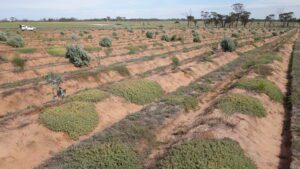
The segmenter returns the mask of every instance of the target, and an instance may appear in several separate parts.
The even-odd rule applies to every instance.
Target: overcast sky
[[[102,18],[108,16],[114,17],[119,16],[123,16],[129,18],[160,18],[164,19],[169,18],[183,18],[185,13],[191,9],[193,15],[200,19],[200,11],[215,11],[224,14],[231,12],[231,5],[235,3],[243,3],[248,11],[252,12],[251,18],[265,18],[265,16],[272,13],[276,14],[279,8],[285,12],[294,11],[296,17],[300,19],[300,0],[242,0],[238,1],[228,0],[47,0],[0,0],[0,19],[14,17],[21,19],[25,18],[30,19],[52,18],[67,17],[73,17],[81,19],[94,18]]]

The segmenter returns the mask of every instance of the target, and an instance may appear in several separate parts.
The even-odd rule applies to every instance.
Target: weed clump
[[[71,45],[67,47],[66,59],[67,57],[71,63],[72,63],[77,67],[88,66],[91,60],[91,58],[88,54],[83,48],[78,45]]]
[[[71,138],[75,140],[76,139],[80,136],[87,134],[90,132],[97,126],[98,122],[98,115],[96,111],[95,107],[92,103],[80,102],[70,102],[63,105],[56,107],[47,109],[41,114],[40,115],[39,119],[41,123],[51,130],[58,132],[66,132]]]
[[[127,77],[125,76],[130,76],[131,74],[127,67],[124,65],[112,65],[110,68],[110,70],[116,71],[122,76]]]
[[[213,140],[197,140],[195,139],[182,144],[177,146],[171,150],[165,158],[159,163],[158,168],[161,169],[168,169],[172,168],[183,169],[197,169],[195,168],[204,169],[219,169],[223,168],[234,169],[256,169],[255,165],[250,159],[246,157],[243,150],[238,143],[234,141],[229,139]]]
[[[176,57],[172,57],[172,64],[174,67],[178,67],[180,64],[180,62],[178,58]]]
[[[16,36],[9,37],[7,40],[7,44],[13,47],[17,48],[24,47],[25,43],[22,37],[18,35],[14,35]]]
[[[18,68],[18,70],[24,70],[25,65],[27,61],[28,60],[20,57],[14,57],[11,62],[14,66]]]
[[[193,42],[199,43],[200,41],[201,43],[200,34],[198,32],[193,32]]]
[[[161,40],[168,42],[172,41],[171,40],[169,36],[167,35],[162,35]]]
[[[234,42],[231,38],[225,37],[227,38],[224,38],[221,42],[221,46],[224,52],[231,52],[235,51],[236,47],[235,43]]]
[[[66,99],[67,102],[77,101],[84,102],[98,102],[103,100],[107,98],[110,95],[106,92],[102,91],[98,89],[89,89],[91,90],[87,90],[79,92],[67,98]]]
[[[112,45],[112,40],[110,38],[106,37],[104,37],[99,43],[100,46],[105,47],[111,47]]]
[[[114,94],[118,96],[124,97],[127,100],[134,103],[143,105],[149,103],[162,96],[164,92],[159,84],[153,81],[147,80],[128,80],[113,85],[110,89],[110,91]]]
[[[236,85],[236,87],[248,90],[255,91],[260,93],[264,93],[270,97],[273,100],[277,102],[283,102],[283,99],[284,95],[276,85],[270,81],[265,79],[255,78],[256,79],[251,79],[243,78],[245,79],[241,79]]]
[[[254,116],[261,117],[265,117],[266,115],[266,111],[264,107],[260,101],[256,98],[253,97],[240,94],[231,94],[224,96],[218,100],[216,106],[220,109],[225,113],[230,115],[234,113],[240,113],[249,115]]]

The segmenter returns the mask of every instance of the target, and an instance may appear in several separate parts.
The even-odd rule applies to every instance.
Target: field
[[[17,29],[19,23],[0,23],[0,40],[2,31],[8,39],[0,41],[0,168],[9,169],[45,168],[49,169],[66,168],[74,169],[89,168],[122,168],[126,169],[155,168],[208,168],[212,169],[229,168],[237,169],[244,168],[272,169],[277,168],[287,169],[290,165],[297,169],[298,163],[290,160],[299,158],[295,152],[300,152],[298,117],[299,93],[299,28],[263,27],[254,26],[250,28],[221,28],[187,27],[185,20],[175,24],[173,21],[131,22],[89,22],[49,23],[38,22],[26,23],[40,28],[32,32],[21,31]],[[48,77],[57,77],[61,83],[61,87],[67,91],[64,99],[53,98],[54,84]],[[10,43],[12,37],[22,37],[23,41],[15,46]],[[291,139],[290,133],[295,136]]]

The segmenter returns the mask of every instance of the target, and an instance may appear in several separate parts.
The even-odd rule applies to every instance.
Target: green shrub
[[[272,100],[279,102],[283,102],[283,99],[284,95],[276,85],[270,81],[265,79],[255,78],[256,79],[251,79],[243,78],[245,79],[241,79],[236,85],[236,87],[248,90],[256,91],[257,92],[264,93],[269,96]]]
[[[146,32],[146,37],[152,39],[154,37],[154,33],[152,32],[148,32],[150,31]]]
[[[88,39],[93,39],[93,36],[92,35],[88,35],[87,38]]]
[[[228,139],[222,139],[220,140],[192,140],[185,143],[179,145],[172,149],[171,150],[166,157],[162,160],[158,166],[159,169],[205,169],[256,169],[255,165],[250,159],[246,157],[243,150],[238,143],[232,140]]]
[[[188,111],[196,108],[198,104],[198,102],[197,98],[192,96],[176,95],[168,95],[170,96],[166,96],[163,100],[165,103],[176,106],[177,105],[178,105],[185,109],[185,111]]]
[[[66,34],[64,32],[60,32],[60,35],[63,36]]]
[[[231,37],[235,38],[239,38],[240,36],[240,34],[238,33],[233,33]]]
[[[172,65],[176,67],[178,67],[180,64],[180,62],[178,58],[176,57],[172,57]]]
[[[19,48],[14,51],[17,51],[19,53],[24,53],[29,54],[27,53],[32,53],[36,52],[36,48]]]
[[[148,80],[128,80],[112,85],[110,91],[114,94],[118,96],[124,97],[127,100],[137,104],[145,104],[149,103],[162,96],[163,95],[163,91],[159,84],[155,82]]]
[[[260,101],[256,98],[253,97],[240,94],[231,94],[224,96],[217,101],[217,108],[221,109],[224,113],[228,114],[239,113],[255,116],[259,117],[263,117],[266,116],[266,111],[264,107]]]
[[[81,91],[75,94],[70,96],[67,98],[66,99],[67,102],[75,101],[86,102],[98,102],[103,100],[109,96],[109,94],[105,92],[98,89],[91,89],[87,90]]]
[[[106,143],[102,143],[96,142],[98,143],[92,144],[83,145],[79,147],[75,147],[61,154],[64,158],[63,157],[62,168],[67,169],[124,169],[140,169],[139,162],[139,158],[133,148],[126,144],[122,143],[114,142]]]
[[[227,38],[224,38],[221,42],[221,46],[224,52],[231,52],[235,51],[236,47],[235,43],[234,42],[231,38],[225,37]]]
[[[97,125],[99,120],[98,119],[98,114],[96,111],[95,107],[92,103],[80,102],[70,102],[60,106],[46,109],[40,116],[39,119],[41,123],[51,130],[58,132],[66,132],[72,139],[76,139],[80,136],[90,133]]]
[[[52,56],[65,56],[66,54],[66,48],[62,47],[50,47],[47,49],[47,53]]]
[[[6,42],[8,37],[7,38],[7,34],[5,32],[1,32],[0,30],[0,41]]]
[[[112,45],[112,40],[110,38],[106,37],[104,37],[99,43],[100,46],[105,47],[111,47]]]
[[[11,62],[13,65],[21,70],[23,70],[27,61],[27,59],[25,59],[18,57],[14,57]]]
[[[193,42],[197,42],[197,43],[201,42],[200,35],[198,32],[194,32],[193,35]]]
[[[87,66],[88,66],[91,60],[91,58],[83,48],[78,45],[71,45],[67,47],[67,48],[66,58],[68,58],[71,64],[72,62],[76,67]]]
[[[168,35],[162,35],[161,40],[168,42],[170,42],[171,39],[170,38]]]
[[[7,44],[13,47],[17,48],[24,47],[25,43],[22,37],[20,36],[16,36],[18,35],[10,37],[9,37],[7,41]]]

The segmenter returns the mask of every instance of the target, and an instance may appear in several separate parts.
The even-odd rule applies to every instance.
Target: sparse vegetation
[[[166,97],[162,100],[168,104],[176,106],[177,105],[178,105],[185,109],[185,111],[188,111],[196,108],[198,104],[198,102],[197,98],[192,96],[176,95],[171,95]]]
[[[73,139],[77,139],[81,136],[89,133],[90,132],[97,126],[98,122],[98,115],[95,109],[95,107],[92,103],[82,102],[70,102],[60,106],[46,109],[40,116],[39,118],[40,122],[50,129],[57,132],[65,132]]]
[[[72,63],[77,67],[88,66],[91,60],[91,58],[88,54],[81,46],[77,45],[71,45],[67,47],[66,59],[67,58],[68,58],[70,62],[71,63]]]
[[[158,167],[160,169],[168,169],[172,168],[181,169],[197,169],[195,168],[204,169],[219,169],[224,168],[233,169],[256,169],[255,164],[245,155],[243,150],[238,143],[229,139],[215,140],[196,140],[196,139],[179,145],[172,149],[164,159],[160,163]]]
[[[266,111],[264,107],[260,101],[256,98],[253,97],[240,94],[231,94],[224,96],[218,100],[216,106],[220,109],[225,113],[230,115],[234,113],[241,113],[253,116],[262,117],[266,116]]]
[[[146,104],[151,102],[158,98],[159,98],[163,95],[163,91],[159,84],[155,82],[147,80],[128,80],[113,85],[110,89],[110,91],[114,94],[118,96],[124,97],[127,100],[137,104]]]
[[[197,43],[201,42],[200,35],[198,32],[194,32],[193,35],[193,42],[197,42]]]
[[[176,57],[172,57],[172,64],[174,67],[178,67],[180,64],[180,62],[178,58]]]

